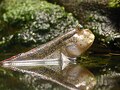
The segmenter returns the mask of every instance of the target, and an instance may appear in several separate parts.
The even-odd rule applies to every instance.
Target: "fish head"
[[[93,43],[95,38],[94,34],[88,29],[84,29],[82,30],[76,30],[76,34],[73,35],[71,39],[72,40],[68,40],[70,41],[66,44],[65,50],[67,54],[68,57],[70,57],[74,58],[79,56],[83,53],[89,48],[90,48],[90,47]]]
[[[88,29],[84,29],[82,30],[77,30],[77,32],[74,36],[73,34],[73,42],[75,43],[79,50],[81,54],[87,50],[89,47],[90,49],[90,47],[93,43],[95,38],[94,34]]]

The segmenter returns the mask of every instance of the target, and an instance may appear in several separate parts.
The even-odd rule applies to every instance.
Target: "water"
[[[93,72],[96,77],[97,81],[97,85],[96,85],[94,90],[120,90],[120,64],[119,59],[120,61],[120,55],[111,55],[107,54],[109,55],[94,55],[87,57],[83,57],[81,58],[82,60],[78,62],[84,65],[85,67],[89,68],[89,70]]]
[[[30,75],[18,72],[14,72],[10,70],[4,68],[0,68],[0,78],[1,76],[0,81],[0,90],[66,90],[65,88],[59,85],[58,85],[55,83],[45,80],[42,79],[37,77],[34,77]]]
[[[120,60],[120,55],[93,55],[89,56],[83,56],[80,58],[79,59],[77,64],[80,65],[78,64],[82,65],[91,71],[95,76],[97,80],[97,83],[93,90],[120,90],[120,65],[119,58]],[[35,76],[20,72],[14,71],[13,71],[10,69],[8,69],[0,67],[0,90],[68,90],[68,89],[60,85],[50,81],[42,79],[39,77]],[[3,55],[1,55],[1,58],[8,57],[8,54],[7,56]]]

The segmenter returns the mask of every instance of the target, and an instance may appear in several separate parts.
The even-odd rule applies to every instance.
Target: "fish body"
[[[95,79],[93,74],[86,69],[76,64],[68,64],[68,62],[70,62],[69,58],[73,58],[77,57],[87,50],[92,44],[94,40],[94,36],[90,30],[86,29],[82,30],[75,29],[71,31],[70,31],[63,35],[43,45],[37,47],[29,51],[18,55],[11,58],[7,59],[7,61],[3,61],[3,66],[4,68],[7,63],[8,68],[10,68],[15,71],[18,71],[40,77],[43,79],[51,81],[60,85],[70,90],[90,90],[94,87],[96,83],[96,79]],[[55,59],[59,57],[60,65],[56,65],[59,64],[58,60]],[[42,64],[37,60],[41,59]],[[54,63],[54,65],[50,66],[51,63]],[[64,59],[62,63],[61,57]],[[53,61],[54,58],[54,62],[49,62],[51,61],[52,60]],[[46,63],[48,64],[43,66],[43,64],[46,64]],[[62,68],[61,70],[61,66],[62,64]],[[51,60],[50,61],[47,61],[47,60]],[[42,60],[46,60],[46,61],[44,61]],[[26,66],[26,67],[23,66],[27,65]],[[10,63],[11,65],[8,64]],[[32,64],[31,62],[32,60]],[[25,61],[22,61],[23,60]],[[34,61],[35,60],[37,61]],[[9,62],[10,61],[12,62]]]
[[[94,36],[92,32],[90,30],[86,29],[81,30],[75,29],[73,30],[72,30],[68,32],[63,35],[58,37],[47,43],[39,46],[27,52],[23,53],[17,55],[12,57],[13,58],[6,59],[9,60],[27,60],[42,59],[48,56],[54,52],[58,50],[62,53],[66,55],[68,57],[73,57],[71,58],[75,57],[79,56],[79,55],[87,50],[92,44],[94,40]]]

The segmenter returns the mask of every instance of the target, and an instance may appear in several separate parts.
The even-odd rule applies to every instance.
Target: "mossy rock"
[[[104,45],[108,47],[109,48],[114,51],[118,51],[119,53],[120,47],[120,16],[120,9],[119,7],[115,7],[109,6],[114,3],[119,4],[119,0],[100,0],[102,1],[96,0],[89,0],[91,1],[85,0],[67,0],[69,1],[61,0],[54,0],[53,4],[55,2],[65,7],[65,9],[69,12],[73,13],[74,15],[84,27],[84,28],[88,28],[94,32],[96,39],[94,45],[95,43],[95,45],[99,43],[100,45]],[[47,0],[50,1],[52,0]],[[99,52],[99,47],[98,50]]]
[[[52,4],[42,0],[34,0],[36,1],[30,0],[25,0],[27,1],[22,0],[18,1],[19,0],[3,0],[0,6],[1,6],[0,10],[2,10],[2,12],[0,13],[2,16],[0,19],[0,27],[1,25],[0,32],[1,32],[0,37],[0,47],[2,51],[4,48],[4,51],[9,50],[15,48],[19,50],[17,51],[21,51],[17,48],[27,47],[25,48],[36,46],[47,42],[57,37],[74,28],[79,24],[77,20],[73,17],[71,13],[69,13],[65,12],[64,8],[59,6],[59,5]]]

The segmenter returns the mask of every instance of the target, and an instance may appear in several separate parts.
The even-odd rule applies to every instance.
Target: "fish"
[[[7,60],[27,60],[42,59],[50,55],[54,52],[58,50],[59,51],[64,54],[64,55],[68,57],[73,58],[77,57],[87,50],[92,44],[94,41],[95,36],[94,35],[89,29],[85,29],[81,30],[78,28],[76,28],[68,32],[63,35],[60,36],[45,44],[39,46],[28,51],[24,53],[21,53],[5,60],[3,60],[3,62]]]
[[[33,76],[37,76],[45,80],[48,80],[58,84],[70,90],[90,90],[95,86],[96,82],[96,80],[94,76],[90,71],[79,65],[75,64],[67,64],[70,62],[70,58],[72,60],[77,57],[83,53],[93,44],[95,37],[93,33],[88,29],[85,29],[81,30],[78,28],[76,28],[60,36],[45,44],[39,46],[27,52],[23,53],[17,55],[2,61],[1,64],[2,62],[3,67],[9,68],[15,71],[17,71],[29,74]],[[47,63],[46,67],[42,65],[45,64]],[[50,64],[55,64],[52,66],[48,65]],[[62,63],[62,68],[61,70],[61,65]],[[42,64],[40,63],[41,61],[42,63]],[[7,67],[5,66],[6,64],[7,66]],[[60,62],[61,64],[59,65]],[[45,60],[47,61],[44,61]],[[50,62],[51,61],[53,62]],[[9,64],[11,65],[8,65]],[[57,65],[58,64],[58,67]]]

